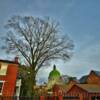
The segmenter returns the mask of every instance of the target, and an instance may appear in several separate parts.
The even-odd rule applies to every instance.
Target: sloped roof
[[[87,79],[89,75],[86,75],[82,76],[79,80],[79,81],[81,84],[85,84]],[[100,76],[100,71],[91,70],[93,71],[90,72],[94,72],[97,76]]]
[[[66,92],[70,91],[70,89],[74,86],[76,86],[90,93],[100,93],[100,85],[96,84],[70,84],[66,85],[58,85],[58,86],[62,91],[66,91]]]
[[[82,84],[86,83],[86,81],[88,77],[88,75],[85,75],[79,79],[79,82]]]
[[[100,93],[100,85],[94,84],[78,84],[76,85],[90,93]]]
[[[57,83],[57,87],[58,85],[59,87],[62,91],[66,91],[66,92],[70,89],[72,89],[70,88],[74,85],[73,84],[69,84],[65,85],[67,84],[59,85]]]
[[[98,76],[100,76],[100,71],[97,71],[93,70],[94,73]]]

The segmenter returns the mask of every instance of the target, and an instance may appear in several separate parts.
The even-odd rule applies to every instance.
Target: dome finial
[[[60,72],[56,69],[56,65],[53,65],[53,70],[49,73],[49,77],[47,78],[52,79],[59,79],[60,77]]]
[[[53,70],[56,70],[56,65],[54,63]]]

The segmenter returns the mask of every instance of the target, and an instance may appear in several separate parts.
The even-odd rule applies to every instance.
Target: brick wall
[[[4,81],[3,89],[2,94],[2,96],[13,96],[14,94],[16,83],[17,74],[18,70],[18,65],[16,64],[8,64],[7,71],[6,75],[2,75],[2,77],[0,74],[0,80]]]

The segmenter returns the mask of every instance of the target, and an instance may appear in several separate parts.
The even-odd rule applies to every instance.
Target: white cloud
[[[75,53],[70,61],[66,61],[65,63],[62,61],[61,60],[53,62],[52,63],[50,67],[42,69],[41,70],[39,73],[39,77],[41,77],[47,79],[47,78],[49,74],[49,73],[52,69],[53,64],[56,64],[57,68],[61,73],[62,74],[66,74],[72,76],[78,77],[78,78],[82,77],[82,76],[87,74],[92,70],[100,70],[100,60],[99,62],[100,58],[100,52],[99,54],[100,50],[100,47],[99,42],[95,42],[92,40],[90,41],[88,41],[85,45],[84,43],[84,47],[83,45],[81,49],[80,47],[80,50]]]

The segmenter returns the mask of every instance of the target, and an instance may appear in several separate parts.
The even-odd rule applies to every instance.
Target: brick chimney
[[[15,63],[19,63],[19,57],[17,55],[15,58]]]

